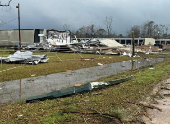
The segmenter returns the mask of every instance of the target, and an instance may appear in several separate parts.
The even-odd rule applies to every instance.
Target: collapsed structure
[[[31,50],[45,50],[49,51],[70,52],[89,53],[93,53],[108,54],[118,54],[119,52],[120,51],[116,48],[123,47],[123,45],[119,43],[114,40],[106,40],[108,39],[102,40],[92,39],[87,41],[81,42],[76,41],[76,42],[71,41],[70,31],[65,31],[49,30],[47,36],[46,36],[43,34],[39,34],[41,40],[40,43],[32,44],[33,45],[29,45],[24,49]]]
[[[123,47],[123,46],[124,45],[120,44],[114,40],[89,40],[89,41],[77,43],[72,44],[68,45],[72,51],[76,52],[85,53],[92,53],[107,54],[118,54],[119,52],[118,48]]]
[[[126,55],[123,53],[129,54],[127,55],[131,54],[132,50],[132,38],[105,38],[75,38],[71,38],[71,32],[69,31],[48,30],[47,30],[22,30],[22,34],[24,38],[22,45],[23,49],[30,50],[40,50],[56,52],[56,51],[63,52],[74,52],[83,53],[104,54],[117,54]],[[162,50],[157,47],[152,46],[157,42],[154,39],[150,38],[135,38],[135,51],[138,52],[143,52],[145,53],[158,52]],[[16,38],[14,38],[15,35],[17,31],[0,31],[4,34],[0,34],[3,36],[0,40],[8,44],[4,44],[4,45],[8,45],[16,43]],[[32,39],[27,38],[26,40],[25,36],[27,33],[29,37],[32,37]],[[8,39],[8,43],[6,42],[5,37],[10,37],[10,39]],[[28,46],[28,40],[32,42]],[[169,46],[166,46],[165,49],[168,49]],[[19,49],[17,47],[15,50]],[[15,40],[15,43],[14,41],[10,40]],[[165,43],[169,43],[168,41]],[[23,45],[25,44],[26,46]]]
[[[67,51],[70,49],[67,46],[67,44],[71,44],[71,38],[70,33],[72,32],[68,31],[64,31],[52,30],[47,30],[47,34],[46,35],[44,34],[38,34],[38,35],[40,38],[41,39],[39,43],[37,43],[31,44],[25,47],[25,49],[30,50],[39,50],[54,51]]]
[[[74,40],[71,40],[71,33],[72,32],[68,31],[49,30],[48,29],[46,37],[44,34],[39,34],[41,41],[40,39],[40,43],[37,43],[32,45],[28,45],[25,49],[32,50],[43,50],[55,52],[57,51],[60,52],[74,52],[83,53],[102,54],[114,54],[127,55],[131,56],[132,50],[132,45],[128,45],[119,43],[116,39],[106,39],[100,38],[82,39],[78,39],[77,40],[76,35]],[[138,43],[140,43],[140,46],[135,46],[135,51],[138,52],[143,52],[149,54],[147,53],[155,52],[159,52],[162,50],[157,47],[153,46],[155,42],[154,41],[154,40],[150,38],[146,38],[143,40],[138,40]],[[129,43],[129,41],[127,39],[125,43]],[[144,45],[146,44],[151,44],[149,45]],[[135,42],[136,44],[136,39]]]

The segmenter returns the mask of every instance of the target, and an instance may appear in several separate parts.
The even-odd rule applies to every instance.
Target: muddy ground
[[[147,117],[146,115],[142,117],[144,123],[149,124],[170,124],[170,78],[168,79],[163,82],[162,83],[159,87],[158,89],[159,89],[157,93],[155,91],[156,95],[154,99],[150,105],[154,107],[153,109],[147,109]]]

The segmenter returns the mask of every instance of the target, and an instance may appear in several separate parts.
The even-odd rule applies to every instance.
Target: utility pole
[[[18,6],[15,7],[18,8],[18,21],[19,33],[19,48],[21,52],[21,40],[20,27],[20,6],[18,2]]]
[[[132,58],[135,54],[135,42],[134,37],[135,39],[134,31],[132,31],[133,42],[131,43],[133,43],[132,46],[133,47],[132,50]]]

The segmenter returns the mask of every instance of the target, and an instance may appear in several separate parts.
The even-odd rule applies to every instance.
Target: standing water
[[[76,84],[82,84],[99,79],[100,78],[106,77],[127,71],[132,69],[136,69],[142,67],[148,66],[158,62],[162,62],[164,58],[158,58],[156,59],[146,59],[142,60],[126,61],[108,64],[102,65],[104,66],[99,66],[87,68],[85,68],[77,70],[52,74],[45,76],[34,77],[17,80],[2,82],[0,84],[0,105],[2,105],[5,103],[10,102],[14,102],[34,96],[45,94],[56,90],[60,90],[69,87],[73,86]]]

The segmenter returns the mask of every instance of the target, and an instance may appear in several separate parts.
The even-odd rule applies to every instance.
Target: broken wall
[[[54,42],[59,42],[64,44],[68,44],[72,43],[71,40],[70,31],[63,31],[53,30],[49,30],[47,31],[48,37],[49,38],[53,39]]]

